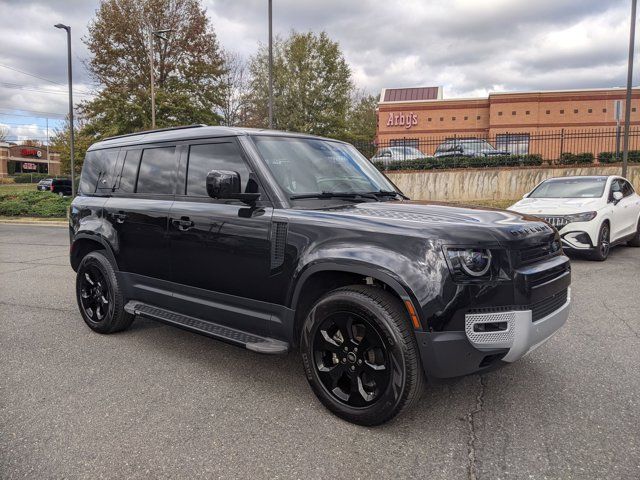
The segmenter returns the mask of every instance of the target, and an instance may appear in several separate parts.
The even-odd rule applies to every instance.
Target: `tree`
[[[216,112],[221,106],[224,87],[220,79],[225,69],[217,40],[199,0],[102,0],[95,17],[89,25],[89,34],[84,40],[92,56],[88,64],[89,73],[100,88],[96,98],[82,105],[82,112],[91,122],[91,130],[100,136],[123,134],[150,128],[151,124],[149,32],[164,29],[172,29],[165,35],[166,41],[152,34],[155,55],[154,64],[156,95],[156,123],[158,127],[197,123],[218,124],[221,118]]]
[[[246,61],[237,53],[229,52],[224,52],[223,57],[224,59],[225,71],[221,78],[223,86],[222,95],[222,104],[220,110],[222,119],[221,124],[228,126],[236,126],[245,125],[247,118],[247,107],[249,91],[249,74]]]
[[[4,125],[0,125],[0,142],[6,142],[8,137],[9,132],[9,128],[8,127]]]
[[[378,97],[362,92],[357,92],[354,96],[347,117],[347,128],[343,139],[355,142],[372,142],[376,136],[377,126],[377,117]]]
[[[284,40],[277,38],[274,44],[274,61],[273,72],[274,94],[274,128],[327,136],[340,136],[344,134],[346,117],[353,88],[350,69],[341,52],[338,43],[331,41],[325,31],[318,34],[292,32],[288,38]],[[249,121],[253,126],[268,127],[268,49],[262,45],[250,62],[251,82],[251,93],[249,101]]]

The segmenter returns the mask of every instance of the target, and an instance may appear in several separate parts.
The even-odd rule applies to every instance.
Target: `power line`
[[[0,66],[17,72],[22,74],[43,80],[53,84],[58,85],[65,87],[67,86],[66,84],[59,82],[34,74],[6,65],[0,63]],[[76,90],[79,92],[84,92],[87,94],[92,94],[85,90]]]
[[[14,110],[22,112],[27,112],[39,114],[44,114],[45,116],[40,118],[48,118],[48,116],[58,116],[65,117],[67,114],[61,113],[41,111],[26,109],[19,107],[15,107]],[[36,117],[33,115],[27,115],[18,113],[14,113],[11,111],[6,112],[10,108],[3,108],[0,110],[5,110],[5,112],[0,111],[0,115],[14,116],[13,115],[17,116]]]
[[[57,91],[42,89],[35,87],[16,84],[5,82],[0,82],[0,87],[5,88],[19,89],[20,90],[37,92],[53,94],[57,94],[68,95],[68,92],[62,91]],[[76,95],[87,96],[93,96],[93,94],[79,92],[75,92]]]

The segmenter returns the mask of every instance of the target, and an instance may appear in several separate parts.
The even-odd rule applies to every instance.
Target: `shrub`
[[[37,183],[41,180],[45,178],[51,178],[51,175],[47,174],[37,173],[18,173],[13,176],[15,183]]]
[[[378,161],[373,163],[380,171],[413,170],[451,169],[462,168],[493,168],[505,166],[538,166],[543,164],[542,156],[538,154],[526,154],[524,155],[505,155],[482,157],[467,157],[463,156],[443,157],[429,157],[404,161],[396,161],[390,162],[386,165]]]
[[[566,152],[561,154],[559,162],[560,165],[588,164],[594,163],[594,157],[593,153],[587,152],[577,154]]]
[[[615,152],[600,152],[598,155],[598,161],[603,164],[616,163]],[[640,150],[630,150],[628,153],[628,161],[631,163],[640,163]],[[619,152],[618,162],[622,162],[622,152]]]
[[[67,209],[71,202],[71,197],[60,197],[49,192],[30,191],[26,192],[18,192],[4,193],[0,194],[0,215],[9,216],[57,217],[65,217]]]

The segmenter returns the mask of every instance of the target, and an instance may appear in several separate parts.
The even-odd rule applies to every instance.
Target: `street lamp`
[[[68,84],[69,94],[68,93],[69,104],[70,140],[70,162],[72,190],[72,198],[75,197],[76,191],[75,183],[74,150],[74,125],[73,108],[72,85],[72,68],[71,45],[71,27],[60,23],[53,26],[57,28],[66,30],[67,35],[68,67]]]
[[[166,41],[168,40],[163,34],[173,31],[172,29],[162,29],[158,30],[149,30],[150,73],[151,89],[151,107],[152,125],[152,129],[155,129],[156,125],[155,98],[155,92],[154,65],[154,50],[153,37],[156,36]]]
[[[268,29],[269,33],[268,46],[268,117],[268,125],[270,129],[273,129],[273,50],[272,27],[272,0],[268,0]]]

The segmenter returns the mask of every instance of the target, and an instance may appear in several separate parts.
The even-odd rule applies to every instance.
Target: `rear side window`
[[[161,147],[159,148],[152,148],[143,150],[142,156],[139,169],[136,192],[150,194],[174,194],[175,173],[176,169],[175,147]]]
[[[622,192],[625,197],[628,196],[632,195],[634,192],[633,188],[629,182],[625,181],[623,181],[622,188]]]
[[[130,150],[126,152],[120,176],[119,186],[118,191],[124,193],[133,193],[135,189],[136,181],[140,159],[141,150]]]
[[[119,149],[108,149],[88,152],[84,160],[79,187],[80,192],[86,194],[94,193],[97,189],[108,188],[112,188],[113,184],[113,173],[118,156]]]
[[[190,146],[189,151],[189,157],[187,171],[187,185],[186,194],[190,196],[208,196],[206,189],[206,178],[208,173],[213,170],[225,170],[238,172],[240,176],[242,190],[244,193],[248,181],[250,171],[241,154],[239,147],[234,143],[229,142],[227,143],[222,143],[195,145]]]

